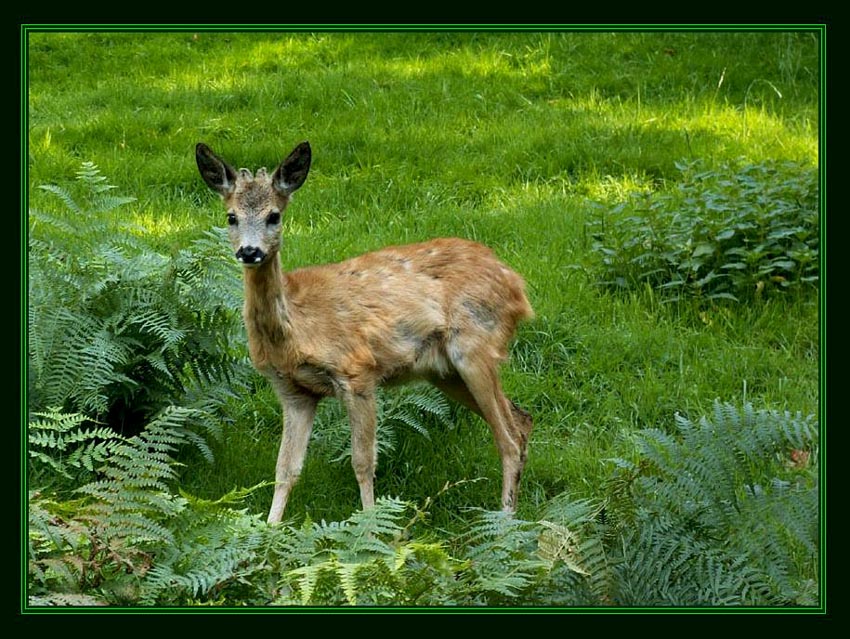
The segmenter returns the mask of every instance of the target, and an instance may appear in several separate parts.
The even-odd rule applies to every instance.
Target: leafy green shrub
[[[280,537],[276,546],[283,576],[278,586],[280,593],[275,604],[350,605],[451,605],[456,606],[600,603],[595,588],[605,582],[607,571],[601,540],[592,521],[599,507],[588,501],[573,502],[563,497],[547,510],[548,519],[533,522],[520,520],[501,512],[481,511],[471,520],[468,531],[461,537],[463,554],[452,554],[452,545],[428,535],[422,538],[413,537],[417,522],[427,518],[427,513],[396,499],[379,499],[375,508],[357,511],[347,521],[317,524],[307,520],[300,529],[292,528]]]
[[[539,605],[550,606],[607,605],[609,569],[603,541],[603,531],[597,520],[602,505],[592,500],[571,500],[568,495],[560,495],[547,503],[542,519],[535,521],[524,521],[502,512],[482,511],[463,540],[469,545],[465,555],[470,567],[459,577],[463,587],[463,601],[470,605]]]
[[[34,490],[30,495],[29,526],[29,600],[31,606],[154,605],[485,605],[598,602],[597,591],[606,581],[605,555],[594,519],[600,508],[589,501],[554,500],[540,522],[521,521],[501,513],[482,511],[472,519],[459,557],[452,553],[452,543],[415,532],[428,513],[397,499],[380,498],[373,508],[358,511],[345,521],[268,526],[261,517],[235,508],[255,488],[233,491],[215,502],[173,492],[169,487],[176,475],[172,453],[182,441],[189,412],[168,412],[147,426],[142,434],[124,440],[99,469],[104,477],[78,488],[78,498],[64,501]]]
[[[171,453],[186,444],[194,444],[209,460],[213,456],[198,427],[216,434],[227,402],[245,385],[250,373],[241,334],[239,278],[224,253],[226,242],[214,232],[165,255],[146,234],[114,212],[133,198],[117,197],[93,164],[85,163],[73,185],[42,187],[61,201],[66,211],[56,214],[31,211],[29,240],[28,393],[28,448],[30,596],[35,605],[91,605],[139,600],[139,584],[157,553],[176,542],[175,520],[186,507],[186,499],[172,493],[177,463]],[[75,498],[64,498],[71,489]]]
[[[273,568],[265,559],[274,538],[274,532],[259,515],[251,515],[235,507],[262,484],[251,488],[235,490],[214,501],[201,499],[181,492],[186,505],[169,524],[174,533],[172,542],[158,548],[153,565],[138,585],[136,603],[140,605],[188,605],[194,603],[226,602],[239,605],[268,603],[274,582]]]
[[[299,527],[266,525],[262,518],[231,508],[254,489],[234,492],[215,502],[187,496],[189,506],[174,521],[176,534],[173,542],[160,550],[153,565],[138,586],[139,604],[159,604],[216,603],[266,605],[339,605],[439,603],[443,592],[454,582],[453,575],[462,563],[451,558],[441,543],[404,539],[405,529],[400,522],[409,512],[412,506],[396,499],[379,498],[374,508],[358,511],[345,521],[314,523],[308,519]]]
[[[355,512],[346,522],[314,523],[308,520],[298,529],[292,529],[277,547],[282,577],[279,585],[280,593],[276,604],[354,605],[359,604],[413,604],[432,603],[437,600],[435,589],[445,590],[445,577],[451,578],[459,562],[453,561],[439,542],[406,541],[401,520],[410,508],[409,504],[396,499],[378,499],[375,507]]]
[[[756,411],[748,404],[740,411],[729,405],[716,403],[713,418],[694,422],[677,414],[678,438],[656,429],[642,431],[636,436],[641,461],[634,463],[619,459],[614,491],[620,539],[615,546],[613,600],[620,605],[716,606],[721,605],[817,605],[818,510],[817,425],[812,418],[771,411]]]
[[[82,195],[72,196],[71,189],[50,185],[42,188],[56,196],[67,210],[60,214],[30,211],[29,258],[29,408],[36,411],[56,406],[94,416],[120,431],[134,433],[143,422],[171,403],[206,410],[224,402],[248,370],[241,336],[239,278],[224,254],[226,242],[213,232],[170,254],[163,254],[144,233],[115,214],[115,210],[133,199],[110,195],[111,188],[93,164],[85,163],[73,188]]]
[[[771,291],[817,285],[819,270],[819,211],[817,170],[799,164],[766,162],[738,167],[725,164],[714,170],[704,170],[699,162],[677,163],[684,179],[670,192],[632,195],[631,199],[589,223],[600,281],[607,286],[622,289],[635,289],[648,285],[662,292],[664,297],[672,300],[689,297],[708,299],[748,299]]]
[[[141,585],[142,603],[183,603],[213,598],[216,602],[262,605],[358,605],[455,606],[599,603],[595,588],[606,583],[607,571],[600,537],[587,534],[587,519],[599,511],[591,502],[564,502],[559,506],[562,516],[536,522],[516,520],[499,512],[482,511],[472,521],[463,539],[471,545],[462,556],[453,555],[450,544],[430,536],[414,537],[415,526],[428,514],[399,499],[378,498],[375,508],[358,511],[345,521],[316,523],[308,519],[300,526],[266,526],[259,517],[220,508],[223,502],[205,502],[192,498],[189,503],[207,510],[205,519],[197,510],[186,510],[180,518],[179,537],[160,554]],[[573,513],[564,520],[564,504],[570,504]]]

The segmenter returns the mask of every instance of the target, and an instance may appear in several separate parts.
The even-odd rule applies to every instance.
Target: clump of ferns
[[[464,555],[469,567],[460,576],[464,601],[472,605],[502,606],[507,605],[544,605],[549,606],[604,605],[608,604],[609,570],[599,515],[604,505],[596,500],[571,498],[568,494],[563,494],[547,502],[539,519],[528,521],[500,511],[480,511],[464,538]]]
[[[818,470],[818,426],[813,416],[755,409],[749,403],[740,408],[716,402],[713,415],[695,421],[677,414],[675,435],[654,428],[636,434],[637,460],[617,459],[611,489],[612,516],[618,531],[613,560],[614,602],[624,605],[816,605],[818,596],[819,515]]]
[[[125,438],[108,429],[87,427],[87,420],[77,414],[43,413],[31,426],[28,445],[34,478],[41,476],[46,468],[62,471],[79,464],[87,469],[91,480],[72,491],[70,499],[45,487],[32,488],[29,493],[28,525],[30,594],[49,598],[58,593],[85,593],[110,601],[135,598],[133,589],[151,566],[157,550],[175,542],[175,532],[170,523],[186,507],[186,500],[172,491],[171,486],[177,478],[174,451],[190,442],[188,424],[199,416],[198,410],[171,407],[163,411],[137,436]]]
[[[29,256],[28,344],[29,404],[31,411],[56,406],[90,415],[121,432],[134,435],[139,426],[166,406],[176,404],[210,412],[235,398],[234,390],[246,384],[250,374],[241,333],[239,281],[214,231],[191,241],[182,249],[166,252],[142,229],[114,212],[134,199],[115,195],[95,165],[85,162],[74,184],[66,186],[48,185],[41,186],[64,206],[64,212],[30,211]],[[221,419],[204,419],[200,423],[214,432]]]

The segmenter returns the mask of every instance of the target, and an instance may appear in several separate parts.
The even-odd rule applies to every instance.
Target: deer
[[[242,266],[244,293],[243,315],[252,365],[270,382],[283,409],[283,430],[276,463],[273,498],[267,520],[271,524],[279,523],[304,462],[319,400],[332,397],[340,401],[346,410],[351,433],[351,461],[364,510],[375,505],[374,484],[377,461],[376,428],[376,392],[379,387],[423,380],[483,418],[492,432],[502,465],[501,509],[514,513],[533,418],[504,395],[498,373],[519,322],[534,317],[522,277],[499,260],[491,249],[479,243],[461,238],[439,238],[415,244],[385,247],[338,263],[308,266],[284,273],[281,263],[282,217],[294,194],[305,183],[312,161],[311,145],[306,140],[297,145],[270,175],[265,168],[236,170],[202,142],[195,147],[198,170],[206,185],[220,196],[226,210],[229,238],[236,259]]]

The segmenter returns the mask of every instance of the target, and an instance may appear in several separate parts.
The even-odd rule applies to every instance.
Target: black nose
[[[252,246],[245,246],[238,249],[236,253],[236,259],[246,264],[256,264],[262,262],[265,257],[265,253],[260,248]]]

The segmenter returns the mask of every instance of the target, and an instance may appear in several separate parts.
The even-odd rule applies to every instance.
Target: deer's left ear
[[[196,160],[200,174],[208,186],[213,190],[217,192],[223,197],[231,194],[235,188],[236,176],[235,170],[226,162],[216,156],[206,144],[199,142],[196,146]]]
[[[273,174],[272,181],[274,188],[283,195],[288,196],[302,186],[307,177],[311,163],[311,148],[309,142],[305,141],[298,145],[280,165]]]

